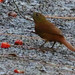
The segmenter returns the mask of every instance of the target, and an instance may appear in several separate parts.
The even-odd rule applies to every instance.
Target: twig
[[[51,18],[62,19],[66,19],[75,20],[75,17],[64,17],[52,16],[47,16],[45,15],[46,18]],[[32,19],[28,18],[21,14],[19,9],[16,3],[15,4],[15,0],[13,0],[14,3],[19,13],[23,18],[28,20],[33,21]]]
[[[21,13],[16,3],[15,4],[15,0],[13,0],[14,3],[18,11],[19,15],[20,15],[25,19],[32,21],[34,21],[32,19],[28,18],[21,14]]]
[[[4,35],[17,37],[21,37],[33,39],[41,39],[38,37],[32,37],[23,35],[19,35],[7,33],[0,33],[0,35]]]
[[[51,16],[44,16],[47,18],[53,18],[62,19],[66,19],[75,20],[75,17],[63,17]]]
[[[64,17],[52,16],[44,16],[47,18],[51,18],[62,19],[66,19],[75,20],[75,17]],[[19,13],[23,18],[28,20],[33,21],[32,19],[28,18],[21,14],[19,9],[16,3],[15,4],[15,0],[13,0],[14,3]]]
[[[15,60],[20,60],[21,61],[22,60],[27,62],[28,61],[35,62],[39,61],[39,63],[43,65],[52,67],[59,68],[60,69],[59,73],[62,69],[62,72],[68,72],[74,74],[75,74],[75,70],[74,72],[75,68],[74,66],[59,64],[57,64],[50,62],[45,62],[41,60],[33,58],[29,58],[29,56],[24,56],[26,55],[20,56],[19,56],[15,54],[1,54],[0,57],[8,58],[13,57],[17,59]]]

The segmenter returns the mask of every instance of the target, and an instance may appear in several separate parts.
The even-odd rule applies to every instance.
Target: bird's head
[[[33,17],[35,23],[40,22],[42,22],[46,20],[45,16],[40,13],[36,12],[34,12],[32,17]]]

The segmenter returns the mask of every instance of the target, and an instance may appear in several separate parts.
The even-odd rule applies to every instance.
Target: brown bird
[[[33,17],[35,24],[35,33],[39,35],[41,38],[45,39],[45,43],[43,45],[47,42],[50,41],[54,41],[54,43],[52,47],[53,47],[56,42],[59,42],[63,44],[72,51],[75,51],[75,47],[74,47],[68,42],[67,42],[60,29],[58,28],[52,23],[47,20],[46,20],[45,16],[40,13],[36,12],[33,13]]]

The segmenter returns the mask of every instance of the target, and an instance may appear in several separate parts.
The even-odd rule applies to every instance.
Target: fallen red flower
[[[2,42],[1,44],[1,48],[9,48],[10,46],[11,45],[7,42]]]
[[[24,71],[15,69],[14,72],[17,73],[24,73]]]
[[[0,3],[4,2],[4,0],[0,0]]]
[[[16,40],[14,44],[17,45],[23,45],[23,41],[21,40]]]
[[[13,11],[10,11],[8,14],[8,16],[16,17],[17,15],[17,13]]]

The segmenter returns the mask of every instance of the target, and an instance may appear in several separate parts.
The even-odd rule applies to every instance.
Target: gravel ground
[[[63,45],[56,50],[56,49],[59,45],[59,43],[58,42],[55,46],[56,53],[55,51],[54,54],[50,48],[52,44],[53,43],[47,43],[42,49],[46,51],[44,52],[43,52],[39,50],[39,46],[45,41],[40,38],[40,37],[30,32],[34,31],[34,22],[23,18],[19,13],[16,7],[16,6],[13,1],[14,0],[5,0],[5,2],[4,3],[0,3],[0,38],[0,42],[6,42],[4,41],[11,43],[9,44],[14,44],[14,42],[16,39],[20,39],[23,40],[24,44],[23,46],[13,46],[7,49],[4,49],[0,48],[0,75],[17,75],[19,74],[14,73],[14,69],[19,69],[24,71],[24,73],[19,75],[75,75],[75,52],[73,52],[68,49]],[[37,11],[40,12],[45,15],[58,16],[70,16],[74,17],[75,15],[75,0],[41,0],[16,0],[15,4],[16,2],[21,14],[24,16],[28,17],[28,18],[32,19],[30,15],[28,15],[33,13],[33,11]],[[54,19],[47,19],[49,20],[57,26],[62,30],[63,34],[70,43],[75,46],[75,21],[73,20]],[[8,16],[8,12],[11,12],[9,11],[14,11],[19,15],[15,18]],[[2,35],[1,33],[6,34],[15,34],[13,35]],[[8,55],[11,54],[15,54],[18,56],[12,55]],[[30,38],[32,37],[37,37],[35,38]],[[24,37],[21,36],[22,34]],[[21,35],[20,36],[16,36],[19,35]]]

